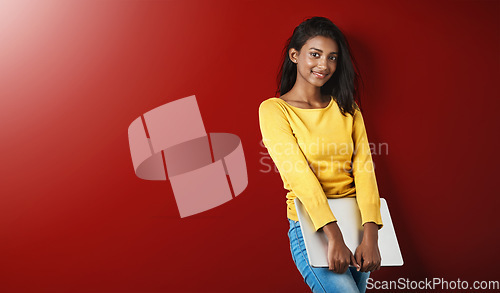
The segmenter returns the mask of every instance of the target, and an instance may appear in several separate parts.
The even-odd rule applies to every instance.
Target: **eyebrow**
[[[323,53],[323,51],[319,49],[312,47],[310,49],[316,50],[322,53]],[[338,56],[338,52],[332,52],[329,54],[337,54]]]

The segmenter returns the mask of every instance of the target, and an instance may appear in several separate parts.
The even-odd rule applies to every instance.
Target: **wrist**
[[[322,227],[323,232],[324,232],[327,237],[329,241],[338,241],[342,240],[343,242],[343,238],[339,227],[338,226],[336,221],[332,222],[331,222]]]
[[[372,243],[377,243],[378,241],[378,226],[376,223],[370,222],[368,222],[363,225],[364,228],[363,237],[362,241]]]

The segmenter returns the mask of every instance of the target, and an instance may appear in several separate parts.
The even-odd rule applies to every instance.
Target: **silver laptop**
[[[361,224],[361,215],[355,197],[349,198],[327,199],[330,207],[337,220],[337,223],[342,233],[345,244],[351,251],[354,255],[356,249],[362,240],[363,234],[363,227]],[[310,264],[314,267],[328,267],[327,252],[328,243],[326,235],[322,230],[316,231],[312,222],[306,210],[298,198],[294,199],[299,220]],[[379,249],[381,256],[381,266],[403,266],[403,260],[402,256],[388,208],[385,199],[381,198],[381,215],[383,226],[378,232],[378,239]]]

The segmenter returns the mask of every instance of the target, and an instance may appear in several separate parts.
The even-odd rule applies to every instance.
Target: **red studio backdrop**
[[[62,1],[4,1],[0,1],[0,109],[1,113],[0,292],[307,292],[307,288],[294,265],[288,246],[285,189],[261,142],[258,115],[259,104],[276,93],[275,79],[283,46],[295,26],[308,17],[319,15],[332,19],[348,37],[364,80],[362,103],[369,141],[377,145],[385,144],[389,147],[373,154],[380,194],[388,202],[405,263],[403,267],[384,267],[370,276],[377,281],[396,281],[402,277],[416,282],[431,277],[472,282],[498,280],[499,247],[498,220],[499,192],[497,187],[500,162],[497,112],[499,100],[500,1]],[[186,218],[180,217],[169,181],[146,181],[135,176],[126,131],[131,122],[142,114],[160,105],[195,94],[205,127],[211,131],[237,134],[241,139],[248,171],[248,186],[238,197],[218,207]]]

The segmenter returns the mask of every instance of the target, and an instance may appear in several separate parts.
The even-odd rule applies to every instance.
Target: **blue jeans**
[[[367,282],[370,272],[359,272],[353,267],[349,267],[345,273],[339,274],[329,270],[327,267],[314,267],[310,266],[302,235],[300,224],[299,222],[288,219],[290,224],[288,235],[290,242],[290,246],[292,257],[299,271],[303,277],[305,282],[311,289],[313,293],[333,293],[337,292],[346,293],[352,292],[363,293],[366,291]]]

